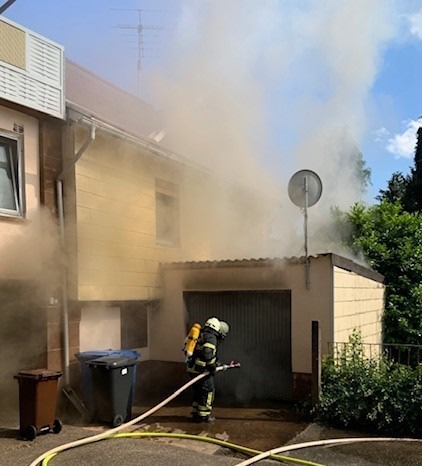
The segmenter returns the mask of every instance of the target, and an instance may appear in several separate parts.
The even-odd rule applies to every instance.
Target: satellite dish
[[[297,172],[290,179],[288,187],[288,194],[291,201],[297,206],[302,208],[314,206],[320,198],[322,193],[322,184],[320,178],[314,171],[304,169]]]
[[[288,187],[288,194],[290,199],[295,205],[304,209],[304,225],[305,247],[306,288],[310,289],[310,265],[308,251],[308,208],[316,204],[320,198],[322,193],[322,184],[318,175],[314,172],[310,170],[300,170],[291,177]]]

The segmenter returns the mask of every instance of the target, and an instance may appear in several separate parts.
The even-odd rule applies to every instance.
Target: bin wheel
[[[62,422],[58,419],[55,419],[53,423],[53,429],[52,427],[53,433],[57,434],[61,432],[63,426]]]
[[[22,435],[23,438],[31,441],[35,439],[37,435],[37,430],[35,426],[31,425],[29,425],[23,430]]]
[[[113,419],[113,427],[117,427],[121,425],[123,423],[124,419],[122,415],[118,414],[119,415],[115,415]]]

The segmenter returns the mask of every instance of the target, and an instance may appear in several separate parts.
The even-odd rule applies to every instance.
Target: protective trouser
[[[215,391],[214,375],[210,374],[197,382],[193,385],[193,394],[192,413],[193,417],[199,420],[204,420],[208,419],[211,413],[214,399]],[[191,378],[195,377],[197,375],[190,374]]]

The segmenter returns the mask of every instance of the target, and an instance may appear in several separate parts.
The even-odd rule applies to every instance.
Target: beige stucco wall
[[[150,333],[153,337],[150,344],[150,359],[168,361],[183,361],[182,347],[187,324],[182,292],[188,290],[194,291],[255,290],[292,290],[292,372],[311,373],[311,320],[319,320],[321,324],[322,341],[325,349],[332,336],[331,315],[331,269],[329,256],[316,259],[312,257],[310,267],[311,288],[306,289],[304,263],[279,262],[277,266],[255,266],[247,261],[234,263],[209,263],[182,266],[172,265],[164,268],[163,276],[165,287],[165,293],[160,309],[150,312]]]
[[[360,329],[364,342],[378,344],[382,342],[382,320],[384,305],[384,292],[385,288],[383,284],[338,267],[334,267],[334,342],[347,342],[350,334],[356,329]]]
[[[7,134],[16,135],[13,130],[15,123],[24,129],[22,136],[23,148],[26,213],[23,218],[0,216],[0,340],[2,359],[2,376],[0,382],[0,411],[6,413],[10,412],[16,415],[18,408],[18,395],[17,384],[13,377],[18,371],[46,366],[47,325],[41,283],[49,272],[43,268],[43,259],[47,244],[42,240],[44,236],[43,229],[43,220],[40,209],[39,162],[39,139],[38,120],[21,112],[0,105],[0,132]]]
[[[0,131],[16,135],[13,129],[15,123],[23,127],[24,131],[22,135],[24,159],[24,170],[26,213],[24,219],[15,219],[0,216],[0,248],[2,255],[2,259],[0,267],[0,278],[39,278],[41,250],[40,241],[43,235],[42,230],[43,226],[40,211],[39,149],[38,120],[23,113],[5,107],[0,105]]]
[[[155,226],[155,177],[176,183],[179,175],[163,164],[152,162],[151,157],[135,146],[110,137],[98,135],[76,165],[76,207],[78,296],[78,300],[147,300],[159,298],[160,294],[159,262],[166,260],[177,260],[180,256],[179,248],[162,246],[156,243]]]

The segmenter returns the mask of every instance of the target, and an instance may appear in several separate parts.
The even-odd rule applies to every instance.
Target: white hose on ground
[[[261,453],[261,451],[255,450],[211,437],[187,434],[175,433],[153,432],[130,432],[128,433],[118,433],[102,440],[125,438],[147,438],[162,437],[193,440],[196,441],[202,441],[214,444],[240,452],[250,456],[251,454],[253,456]],[[302,466],[328,466],[323,464],[291,457],[276,455],[271,455],[270,458],[284,463],[289,463],[298,464]],[[58,454],[54,453],[47,457],[42,461],[41,466],[47,466],[50,460]]]
[[[337,444],[367,442],[389,442],[393,441],[398,442],[422,442],[422,439],[402,438],[340,438],[336,439],[330,439],[314,441],[299,444],[295,444],[281,447],[267,451],[237,464],[236,466],[245,466],[253,464],[272,455],[310,447],[323,446]]]
[[[208,375],[208,371],[192,379],[163,401],[143,414],[117,427],[93,436],[88,437],[56,447],[42,454],[31,463],[30,466],[38,466],[41,461],[50,455],[56,453],[86,444],[95,442],[100,440],[132,425],[135,424],[149,416],[165,405],[176,397],[190,386],[204,377]],[[217,367],[216,371],[222,371],[228,368],[235,368],[240,366],[238,365],[225,365]]]

